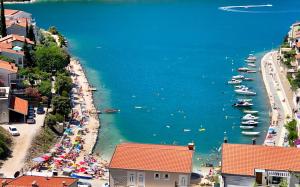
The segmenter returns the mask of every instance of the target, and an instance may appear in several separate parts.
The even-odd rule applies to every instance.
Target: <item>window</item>
[[[129,182],[132,183],[134,182],[134,174],[130,174],[129,178]]]
[[[154,175],[154,179],[158,180],[159,178],[160,180],[160,174],[159,173],[155,173]]]
[[[170,178],[169,174],[164,174],[164,178],[165,180],[169,180],[169,176]]]

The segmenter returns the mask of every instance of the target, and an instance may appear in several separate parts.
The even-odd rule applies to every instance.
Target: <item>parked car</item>
[[[36,123],[35,119],[27,119],[27,123],[30,124],[35,124]]]
[[[29,110],[34,109],[33,105],[29,105],[28,108]]]
[[[9,126],[9,133],[13,136],[19,136],[20,134],[15,126]]]
[[[37,114],[44,114],[45,112],[44,108],[41,106],[37,108]]]
[[[27,119],[34,119],[34,116],[29,114],[27,117]]]
[[[90,187],[93,186],[89,183],[88,182],[78,181],[77,184],[78,187]]]
[[[30,111],[28,114],[28,116],[31,116],[36,117],[36,114],[34,112]]]

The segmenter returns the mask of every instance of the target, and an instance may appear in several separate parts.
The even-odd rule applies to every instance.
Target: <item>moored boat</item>
[[[236,85],[235,88],[239,89],[243,88],[247,88],[247,89],[249,88],[244,85]]]
[[[247,114],[243,116],[242,119],[243,120],[256,120],[260,118],[256,116],[254,116],[251,114]]]
[[[233,105],[233,106],[238,107],[251,107],[253,104],[249,102],[239,101],[241,102],[238,102],[234,104]]]
[[[242,131],[242,134],[245,135],[252,136],[256,136],[260,134],[260,132],[254,132],[246,131]]]
[[[244,95],[251,95],[249,96],[253,95],[256,95],[256,93],[252,91],[248,90],[250,89],[241,88],[243,89],[238,89],[234,90],[237,94]]]
[[[256,58],[253,54],[249,54],[249,55],[245,61],[251,63],[257,62],[256,61],[257,59]]]
[[[240,67],[242,68],[238,68],[238,71],[242,72],[246,72],[250,70],[249,68],[245,67]]]
[[[250,110],[245,110],[242,112],[249,114],[256,114],[260,111]]]
[[[244,76],[242,75],[236,75],[231,77],[233,78],[231,79],[244,79]]]
[[[242,121],[241,124],[244,125],[252,125],[250,126],[257,125],[259,122],[258,121],[250,120],[246,121]]]
[[[243,80],[231,79],[232,80],[228,81],[228,84],[240,84],[242,81]]]
[[[252,70],[249,70],[245,72],[249,73],[256,73],[258,71]]]
[[[120,112],[120,110],[118,109],[106,109],[101,113],[104,113],[111,114]]]
[[[240,126],[241,129],[252,129],[256,126]]]
[[[242,80],[249,81],[254,81],[254,79],[252,78],[248,78],[246,77]]]
[[[238,99],[239,102],[251,102],[253,100],[251,99]]]
[[[252,63],[248,63],[247,65],[251,67],[256,67],[256,64]]]

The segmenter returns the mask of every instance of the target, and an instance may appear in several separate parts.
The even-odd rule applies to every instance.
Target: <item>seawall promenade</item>
[[[281,80],[286,77],[281,76],[282,72],[277,61],[278,52],[274,51],[266,53],[261,60],[261,70],[264,83],[267,91],[272,113],[271,118],[270,125],[264,144],[267,145],[285,146],[288,144],[284,140],[287,132],[284,126],[287,122],[290,119],[288,118],[293,116],[292,109],[290,103],[292,103],[292,96],[291,91],[288,84],[285,80]],[[272,133],[275,130],[276,134]]]

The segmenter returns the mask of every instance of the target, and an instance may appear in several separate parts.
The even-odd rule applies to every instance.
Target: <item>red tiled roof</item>
[[[187,146],[186,147],[182,146],[162,145],[147,144],[125,143],[117,145],[109,166],[109,168],[118,169],[144,170],[153,171],[160,171],[182,173],[192,173],[192,163],[193,151],[189,150]]]
[[[3,48],[2,49],[0,44],[0,46],[0,53],[3,52],[11,53],[20,55],[24,56],[24,51],[18,51],[11,49]]]
[[[10,99],[10,109],[16,112],[20,113],[24,115],[27,115],[28,113],[28,101],[15,96],[12,96]]]
[[[10,43],[14,41],[20,41],[25,43],[25,38],[26,40],[26,42],[29,44],[34,45],[34,42],[29,39],[30,38],[26,38],[23,36],[16,35],[14,34],[10,34],[12,35],[8,35],[0,39],[0,42],[3,43]],[[22,45],[21,47],[23,47]]]
[[[30,19],[26,18],[19,18],[15,20],[6,20],[6,26],[9,27],[13,25],[18,25],[24,27],[26,27],[27,24],[29,27],[30,23]]]
[[[9,186],[18,187],[22,187],[29,186],[31,187],[33,182],[35,181],[38,186],[41,187],[58,187],[62,186],[63,182],[65,182],[65,185],[70,186],[78,181],[78,179],[71,178],[65,177],[50,177],[32,176],[22,176],[15,179],[7,180],[6,182],[9,184],[6,186],[11,187]]]
[[[300,149],[296,148],[277,147],[273,146],[253,145],[233,144],[229,144],[225,143],[227,144],[223,144],[222,151],[222,173],[227,174],[243,175],[250,176],[254,176],[254,170],[257,169],[271,170],[282,171],[291,171],[300,172]]]
[[[4,11],[5,16],[10,16],[15,14],[21,11],[18,10],[6,9]]]
[[[6,61],[0,60],[0,68],[3,69],[16,73],[17,73],[18,69],[18,67],[13,63],[8,62]]]

